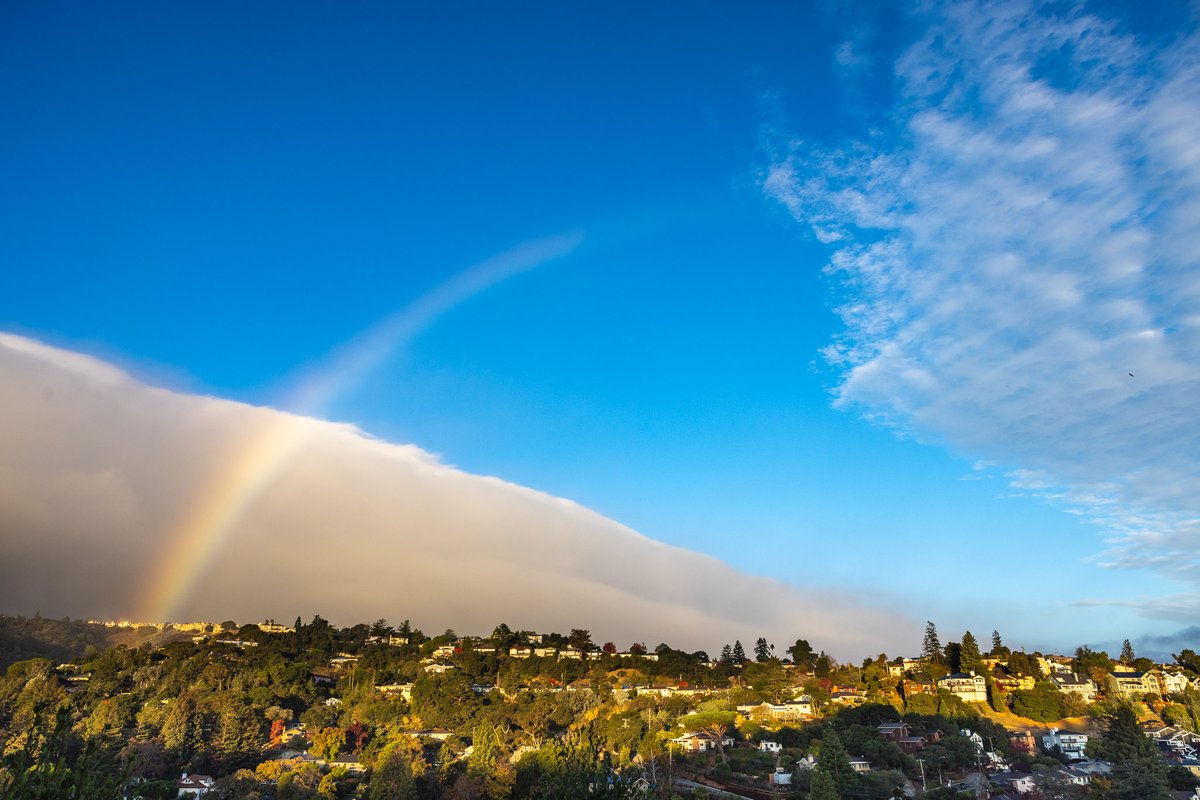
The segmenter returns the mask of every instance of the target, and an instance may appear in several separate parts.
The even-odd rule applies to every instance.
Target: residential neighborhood
[[[1137,658],[1129,647],[1117,659],[1081,646],[1073,655],[1009,651],[996,631],[986,654],[970,632],[943,645],[931,622],[919,656],[880,657],[843,665],[800,638],[780,655],[760,636],[748,657],[740,640],[723,646],[717,657],[635,642],[626,648],[592,641],[589,630],[573,629],[567,634],[514,630],[500,624],[490,635],[425,634],[406,622],[337,629],[318,616],[308,623],[190,623],[152,627],[163,644],[101,650],[66,661],[31,661],[10,665],[0,700],[51,687],[77,715],[83,731],[107,731],[162,752],[162,767],[141,768],[125,780],[144,798],[259,798],[287,787],[293,797],[369,798],[401,762],[418,792],[454,792],[483,775],[480,752],[489,752],[487,769],[543,781],[547,753],[564,747],[598,769],[627,796],[679,796],[680,791],[721,791],[744,797],[819,797],[818,785],[843,768],[841,797],[920,797],[939,789],[990,798],[1101,797],[1121,776],[1122,753],[1140,752],[1145,767],[1161,771],[1162,785],[1188,793],[1200,785],[1200,658],[1185,649],[1172,664]],[[398,747],[406,753],[403,762],[390,761]]]

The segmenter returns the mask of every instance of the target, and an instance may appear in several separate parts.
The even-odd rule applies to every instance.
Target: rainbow
[[[320,415],[332,400],[356,388],[377,367],[451,309],[507,279],[573,253],[583,240],[580,231],[526,242],[462,271],[404,308],[382,320],[332,354],[324,366],[302,380],[284,407],[296,413],[265,412],[263,425],[225,457],[164,537],[164,555],[138,601],[139,618],[172,622],[235,531],[243,515],[303,445],[314,428],[307,416]]]

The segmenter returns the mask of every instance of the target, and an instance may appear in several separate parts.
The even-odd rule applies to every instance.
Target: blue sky
[[[1168,2],[1135,13],[1116,3],[1046,13],[1017,3],[937,4],[915,17],[883,4],[569,8],[556,3],[425,8],[378,4],[347,10],[312,4],[115,4],[10,4],[0,11],[0,170],[0,329],[115,362],[152,385],[289,409],[297,387],[347,342],[475,264],[527,242],[578,231],[583,239],[570,253],[456,302],[320,412],[387,440],[418,445],[456,466],[573,499],[650,537],[710,554],[741,570],[811,587],[842,587],[941,625],[947,635],[999,628],[1018,644],[1062,646],[1173,632],[1196,607],[1195,502],[1194,407],[1197,302],[1194,253],[1183,252],[1197,195],[1195,14]],[[1142,374],[1152,389],[1114,405],[1083,401],[1108,387],[1097,346],[1121,353],[1112,375]],[[1168,336],[1154,352],[1113,344],[1141,330]],[[1175,492],[1152,491],[1167,473],[1182,483]]]

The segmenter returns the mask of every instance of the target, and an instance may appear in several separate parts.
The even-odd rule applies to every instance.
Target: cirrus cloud
[[[843,331],[825,353],[841,374],[835,401],[886,425],[1008,468],[1012,485],[1091,519],[1107,533],[1097,564],[1150,570],[1200,588],[1200,284],[1200,39],[1192,29],[1167,40],[1144,41],[1078,6],[978,1],[932,5],[920,36],[894,65],[900,93],[888,129],[833,150],[792,141],[764,177],[764,189],[834,251],[827,271],[837,282]]]

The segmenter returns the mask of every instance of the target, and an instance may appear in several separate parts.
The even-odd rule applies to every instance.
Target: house
[[[764,702],[759,704],[737,705],[737,712],[746,717],[756,717],[768,719],[774,721],[797,721],[807,719],[813,715],[813,701],[810,695],[802,695],[799,699],[785,703],[775,704]]]
[[[984,742],[981,735],[968,729],[965,728],[960,730],[960,734],[970,740],[975,748],[976,752],[981,753],[984,751]]]
[[[459,647],[452,645],[443,645],[437,647],[433,650],[431,655],[436,659],[448,658],[454,656],[459,651]]]
[[[705,752],[718,748],[718,741],[721,747],[732,747],[733,739],[728,736],[723,736],[719,740],[714,736],[706,732],[691,732],[671,740],[671,742],[680,746],[688,752]]]
[[[852,687],[840,686],[835,686],[831,692],[831,702],[838,705],[851,706],[858,706],[866,703],[866,695]]]
[[[558,658],[560,659],[583,660],[584,655],[583,651],[573,647],[568,647],[558,652]]]
[[[1033,735],[1029,730],[1024,731],[1015,731],[1009,733],[1009,740],[1010,748],[1016,752],[1027,754],[1033,754],[1034,752],[1036,741]]]
[[[937,680],[936,685],[939,690],[945,690],[967,702],[976,702],[983,703],[987,702],[987,689],[985,677],[972,672],[969,674],[957,673],[946,676]]]
[[[556,657],[558,653],[558,649],[554,647],[539,646],[533,649],[533,654],[534,656],[551,658]]]
[[[439,674],[444,674],[456,668],[452,664],[441,662],[435,662],[424,666],[423,669],[426,673]]]
[[[306,727],[305,723],[295,722],[288,722],[284,724],[284,728],[279,738],[280,742],[285,744],[298,737],[304,738]]]
[[[859,756],[852,756],[849,760],[852,771],[859,773],[866,773],[871,771],[871,767],[869,762],[865,757]]]
[[[923,737],[917,736],[904,736],[894,740],[904,753],[911,754],[918,753],[924,749],[927,744],[927,740]]]
[[[1157,678],[1153,673],[1127,670],[1113,670],[1109,677],[1113,690],[1122,697],[1129,698],[1145,694],[1162,694]]]
[[[1035,685],[1035,681],[1032,676],[1024,675],[1007,675],[1009,676],[997,677],[994,680],[996,684],[1006,691],[1010,692],[1015,691],[1028,691],[1033,689]]]
[[[990,776],[991,782],[1006,788],[1011,789],[1022,795],[1032,792],[1037,787],[1032,775],[1009,772],[1004,773],[998,773]]]
[[[178,791],[177,798],[201,798],[215,785],[215,781],[212,777],[204,775],[191,775],[183,773],[181,779],[175,783]]]
[[[1170,726],[1156,726],[1155,728],[1146,730],[1146,734],[1156,740],[1160,746],[1176,757],[1183,758],[1196,758],[1200,747],[1200,735],[1178,728]]]
[[[294,633],[295,629],[292,627],[276,623],[273,619],[269,619],[257,624],[259,630],[266,633],[275,634]]]
[[[345,768],[350,774],[363,774],[366,770],[366,766],[360,762],[357,756],[350,754],[342,754],[331,760],[326,762],[328,766]]]
[[[1050,732],[1042,735],[1042,747],[1050,752],[1056,748],[1064,754],[1069,760],[1082,760],[1086,757],[1084,752],[1089,736],[1085,733],[1070,731],[1061,731],[1056,728],[1051,728]]]
[[[1176,694],[1184,692],[1190,685],[1188,678],[1180,672],[1172,671],[1160,671],[1157,677],[1163,694]]]
[[[1085,702],[1092,703],[1096,698],[1097,690],[1094,682],[1088,678],[1079,676],[1073,672],[1061,671],[1056,671],[1049,676],[1049,680],[1060,692],[1073,694]]]
[[[529,658],[532,653],[532,649],[528,646],[524,645],[514,645],[509,650],[509,656],[513,658]]]
[[[403,734],[413,737],[428,737],[440,741],[444,741],[453,736],[453,731],[446,729],[423,729],[419,730],[404,731]]]
[[[771,741],[762,741],[759,745],[760,751],[766,752],[777,755],[783,750],[782,745],[777,742]]]
[[[906,737],[910,735],[910,729],[908,725],[899,721],[898,723],[887,723],[877,726],[877,730],[883,737],[892,741],[897,741],[901,738]]]
[[[399,695],[406,701],[411,702],[412,692],[414,684],[408,683],[403,684],[389,684],[376,686],[376,690],[385,695]]]
[[[788,786],[792,785],[792,774],[788,772],[782,767],[776,767],[774,771],[769,777],[769,782],[774,785],[781,786]]]
[[[901,685],[903,696],[907,698],[919,694],[933,694],[936,690],[934,685],[931,681],[923,680],[904,680]]]
[[[1092,780],[1092,774],[1074,767],[1069,766],[1054,771],[1048,776],[1052,782],[1062,785],[1083,786],[1090,784]]]

